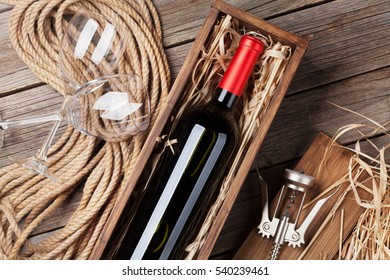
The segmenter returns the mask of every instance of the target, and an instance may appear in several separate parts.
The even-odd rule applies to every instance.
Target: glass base
[[[34,157],[29,158],[20,160],[15,160],[15,162],[19,164],[21,166],[29,170],[31,170],[41,175],[42,175],[55,182],[59,182],[60,181],[54,174],[47,166],[45,162]]]

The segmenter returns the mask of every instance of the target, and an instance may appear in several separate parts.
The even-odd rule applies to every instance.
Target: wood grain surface
[[[280,180],[283,169],[287,167],[293,168],[321,130],[331,137],[342,126],[352,123],[367,122],[363,118],[335,107],[331,102],[348,108],[382,123],[390,122],[390,39],[390,0],[339,0],[335,1],[323,0],[300,0],[296,1],[282,0],[229,0],[225,2],[265,20],[274,25],[310,40],[309,47],[272,124],[263,144],[256,156],[262,174],[274,189],[280,186]],[[57,108],[61,102],[61,96],[37,79],[17,56],[9,39],[8,22],[12,6],[0,4],[0,115],[9,117],[26,116],[44,108],[47,112]],[[161,18],[164,36],[164,45],[173,76],[176,77],[209,10],[211,0],[187,0],[183,1],[163,0],[153,0]],[[226,259],[232,257],[253,228],[258,224],[260,196],[254,173],[250,173],[230,212],[225,225],[212,252],[212,258]],[[71,214],[80,196],[75,194],[74,199],[62,207],[62,214],[42,224],[36,234],[42,234],[62,227]],[[16,151],[20,156],[31,153],[30,147],[41,143],[47,132],[43,127],[34,131],[24,131],[18,139],[26,142]],[[0,166],[8,164],[7,157],[16,150],[0,150]],[[388,139],[377,133],[372,138],[379,143],[388,144]],[[351,136],[340,139],[340,143],[347,145],[352,143],[357,139]]]

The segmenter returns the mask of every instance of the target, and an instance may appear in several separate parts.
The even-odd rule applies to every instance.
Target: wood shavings
[[[346,241],[341,240],[338,258],[345,260],[390,260],[390,165],[386,160],[390,152],[390,131],[388,127],[390,121],[383,125],[360,114],[337,105],[332,104],[350,113],[356,114],[369,123],[349,124],[344,126],[339,129],[334,136],[332,144],[329,148],[334,145],[338,145],[336,141],[347,134],[354,133],[358,140],[354,143],[353,147],[342,147],[354,153],[354,156],[351,157],[347,173],[335,183],[327,188],[326,192],[330,192],[338,186],[342,184],[347,184],[347,189],[343,192],[314,237],[302,253],[298,259],[302,259],[307,251],[313,244],[335,214],[346,197],[347,193],[352,192],[357,205],[366,209],[361,215],[352,233]],[[380,148],[369,138],[379,133],[382,134],[382,137],[389,139],[389,141]],[[359,194],[358,190],[362,190],[367,193],[371,194],[372,200],[368,201],[361,198]],[[374,155],[368,153],[361,145],[364,140],[374,152]],[[341,223],[340,234],[342,239],[343,231],[343,223]],[[326,162],[322,162],[318,172],[320,172]]]

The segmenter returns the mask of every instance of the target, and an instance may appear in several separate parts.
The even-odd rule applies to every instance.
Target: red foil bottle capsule
[[[215,104],[226,109],[232,109],[235,105],[242,93],[257,61],[264,48],[263,44],[260,40],[245,34],[241,39],[238,47],[233,57],[216,90],[217,97],[215,99]]]
[[[241,96],[247,82],[260,55],[263,51],[264,47],[263,43],[257,39],[248,35],[244,35],[241,39],[238,47],[227,69],[218,86],[218,87],[228,91],[238,96]]]

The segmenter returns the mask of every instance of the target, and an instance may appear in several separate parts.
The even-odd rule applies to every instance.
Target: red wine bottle
[[[206,105],[193,109],[188,113],[184,114],[175,127],[169,139],[177,139],[177,144],[172,145],[175,151],[174,155],[168,148],[164,153],[147,186],[145,193],[130,227],[130,231],[125,237],[127,245],[121,248],[119,258],[142,259],[168,259],[175,248],[190,218],[194,219],[201,218],[193,215],[194,209],[201,207],[221,182],[223,176],[238,145],[238,130],[233,111],[238,100],[244,89],[256,63],[264,48],[263,44],[257,39],[245,34],[241,39],[238,47],[229,65],[216,90],[214,98]]]

